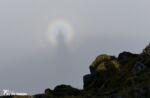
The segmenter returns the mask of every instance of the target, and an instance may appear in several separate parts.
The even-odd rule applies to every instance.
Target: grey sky
[[[126,51],[130,51],[136,53],[140,53],[145,46],[150,42],[150,1],[148,0],[1,0],[0,3],[0,70],[0,89],[10,89],[16,91],[21,91],[33,94],[41,92],[48,87],[52,88],[59,84],[69,84],[73,86],[78,88],[82,88],[82,76],[90,72],[88,68],[96,56],[102,53],[106,53],[117,56],[119,52]],[[62,16],[65,19],[71,24],[74,29],[74,33],[73,40],[70,45],[59,41],[59,47],[54,47],[51,43],[47,41],[47,33],[46,31],[50,22]]]

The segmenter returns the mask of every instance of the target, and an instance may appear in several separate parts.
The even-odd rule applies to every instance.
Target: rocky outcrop
[[[105,54],[100,55],[96,57],[96,58],[92,63],[89,68],[90,72],[89,74],[83,76],[83,81],[84,87],[83,85],[83,90],[79,90],[70,86],[71,85],[60,85],[55,87],[54,90],[47,89],[45,90],[45,94],[38,98],[59,98],[63,97],[68,98],[114,98],[150,98],[150,77],[149,79],[150,73],[150,45],[148,45],[143,51],[142,53],[138,54],[136,54],[124,51],[125,52],[120,53],[118,57],[112,56]]]
[[[116,98],[118,97],[111,97],[113,96],[119,96],[123,98],[128,98],[130,94],[132,97],[130,98],[146,98],[143,96],[147,93],[150,93],[150,91],[145,89],[149,89],[148,88],[150,85],[150,79],[148,78],[150,74],[150,70],[149,65],[150,67],[150,56],[148,51],[150,51],[148,47],[150,47],[150,46],[147,46],[144,50],[144,52],[139,54],[136,54],[124,51],[125,52],[120,53],[118,57],[116,57],[104,54],[97,56],[96,58],[90,66],[90,74],[85,75],[83,78],[84,86],[84,90],[88,90],[93,89],[98,93],[101,93],[100,96],[104,96],[102,94],[106,95],[107,96],[112,96],[110,97],[112,98]],[[145,87],[145,88],[143,91],[143,87]],[[115,93],[111,93],[114,92],[115,90]],[[135,89],[136,87],[136,91]]]
[[[103,55],[100,55],[97,57],[96,58],[90,66],[90,71],[91,73],[87,75],[86,74],[83,78],[84,84],[84,89],[95,88],[99,88],[110,78],[114,75],[119,72],[120,68],[120,65],[116,58],[114,56],[110,56],[105,54],[101,54]]]

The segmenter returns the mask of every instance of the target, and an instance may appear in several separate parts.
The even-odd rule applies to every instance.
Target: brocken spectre
[[[59,41],[59,37],[61,34],[64,42],[64,44],[68,45],[72,42],[74,34],[74,31],[72,25],[69,23],[70,22],[64,19],[57,19],[53,21],[49,24],[48,28],[48,32],[47,30],[48,34],[48,40],[52,45],[57,46],[58,46]]]

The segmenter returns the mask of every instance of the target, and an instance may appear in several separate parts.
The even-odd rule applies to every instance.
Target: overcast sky
[[[89,73],[89,66],[97,55],[104,53],[117,56],[120,52],[124,51],[128,51],[136,53],[140,53],[145,46],[150,42],[150,0],[1,0],[0,3],[0,89],[8,89],[13,90],[19,92],[26,92],[30,94],[40,93],[44,91],[44,89],[49,87],[52,89],[59,84],[68,84],[78,88],[82,88],[82,80],[83,75]],[[62,34],[55,35],[59,30],[57,32],[57,28],[60,29],[56,24],[54,28],[56,29],[55,34],[53,31],[49,31],[50,26],[57,21],[62,21],[62,20],[66,22],[62,22]],[[51,37],[57,42],[55,43],[48,38]],[[72,30],[68,30],[70,26]],[[70,33],[71,37],[68,37]]]

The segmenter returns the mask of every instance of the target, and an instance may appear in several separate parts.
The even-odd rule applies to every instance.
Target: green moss
[[[97,66],[96,71],[106,70],[105,62],[103,62]]]
[[[116,60],[112,60],[111,62],[117,70],[118,69],[120,68],[120,65],[118,61]]]
[[[97,56],[93,63],[91,65],[92,67],[96,67],[102,62],[108,61],[111,60],[111,57],[106,54],[102,54],[102,55]]]

